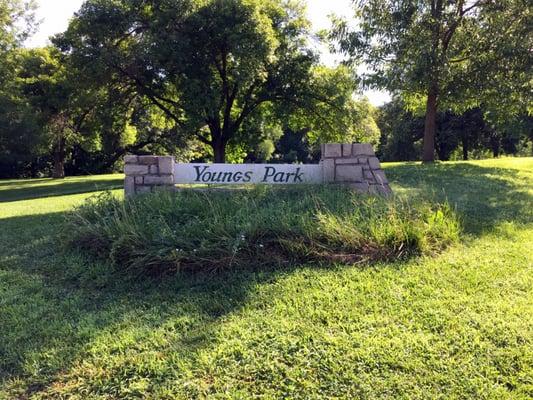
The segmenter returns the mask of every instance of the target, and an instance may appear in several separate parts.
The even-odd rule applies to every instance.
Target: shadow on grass
[[[62,179],[46,178],[29,178],[27,179],[22,178],[18,179],[0,179],[0,188],[4,188],[8,189],[14,187],[19,187],[31,185],[41,184],[55,181],[58,182],[63,181]]]
[[[55,238],[61,226],[62,212],[0,219],[0,378],[6,386],[17,387],[21,397],[49,390],[80,362],[90,358],[95,347],[100,354],[117,354],[124,350],[121,345],[133,352],[159,351],[184,365],[193,363],[199,352],[218,340],[216,333],[222,317],[245,306],[255,286],[274,281],[298,268],[255,271],[227,271],[213,276],[197,275],[180,275],[160,280],[133,281],[110,271],[110,266],[89,260],[81,254],[62,254]],[[468,233],[479,234],[503,221],[532,222],[531,208],[532,196],[527,192],[530,182],[523,180],[515,170],[486,168],[466,164],[428,166],[399,166],[387,169],[387,175],[398,190],[408,195],[430,195],[455,205],[463,217]],[[76,183],[66,187],[74,193],[93,191],[98,180],[86,184]],[[15,188],[11,200],[38,197],[37,193]],[[44,188],[38,195],[43,196],[66,194],[63,186],[49,191]],[[114,189],[123,182],[119,179],[102,183]],[[114,367],[110,365],[106,374],[112,377]]]
[[[47,197],[53,197],[74,194],[86,193],[96,191],[111,190],[123,188],[123,178],[115,178],[113,179],[93,179],[85,181],[77,180],[60,180],[46,179],[12,182],[0,182],[0,202],[7,202],[25,200]]]
[[[152,347],[150,337],[164,331],[166,342],[162,351],[172,351],[174,359],[179,358],[181,362],[193,361],[199,351],[213,343],[220,319],[246,304],[251,287],[279,277],[283,270],[260,271],[226,271],[215,275],[195,274],[180,274],[159,279],[130,279],[105,264],[90,260],[80,254],[62,252],[56,239],[63,217],[62,212],[0,219],[0,333],[0,396],[4,386],[16,391],[13,387],[25,381],[19,389],[21,399],[39,392],[46,392],[80,361],[90,358],[90,346],[105,346],[110,342],[121,343],[120,332],[135,332],[140,347],[144,339]],[[138,351],[157,351],[157,345],[149,349]]]
[[[488,168],[466,163],[454,164],[447,164],[443,163],[432,165],[404,165],[396,166],[386,169],[387,176],[393,184],[396,191],[403,195],[429,197],[438,201],[447,201],[456,208],[462,219],[465,231],[477,235],[489,230],[499,223],[509,221],[520,223],[533,223],[533,196],[530,192],[533,188],[532,180],[533,176],[523,176],[524,171],[502,168]]]

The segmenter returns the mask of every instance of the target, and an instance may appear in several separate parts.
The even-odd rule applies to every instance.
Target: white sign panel
[[[174,178],[176,184],[314,184],[323,183],[323,176],[322,165],[274,164],[175,164],[175,171]]]

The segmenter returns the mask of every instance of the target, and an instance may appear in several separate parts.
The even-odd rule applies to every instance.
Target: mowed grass
[[[463,239],[436,257],[423,257],[400,262],[365,265],[303,265],[252,271],[226,271],[216,274],[181,274],[165,279],[130,280],[114,275],[109,268],[81,255],[60,253],[59,231],[66,213],[96,191],[120,186],[120,176],[81,178],[63,181],[0,181],[0,398],[71,399],[278,398],[503,399],[530,399],[533,392],[533,157],[435,165],[395,164],[384,166],[397,195],[416,198],[431,193],[437,201],[449,200],[463,220]]]

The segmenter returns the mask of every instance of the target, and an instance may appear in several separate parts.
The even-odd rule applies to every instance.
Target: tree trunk
[[[500,138],[494,132],[490,132],[493,134],[490,137],[490,145],[493,155],[494,159],[495,158],[499,157],[500,151]]]
[[[65,178],[64,164],[65,162],[65,140],[63,137],[59,137],[56,145],[54,149],[54,164],[52,176],[55,179],[61,179]]]
[[[463,137],[462,140],[462,145],[463,159],[464,161],[468,160],[468,139],[465,137]]]
[[[493,156],[494,158],[498,158],[500,153],[500,146],[498,142],[493,142],[492,147]]]
[[[432,84],[428,92],[425,121],[423,145],[423,153],[422,162],[434,162],[435,158],[435,143],[436,129],[437,107],[437,97],[438,91],[436,85]]]
[[[213,140],[212,146],[214,155],[214,163],[225,163],[226,159],[226,143],[221,139],[217,139],[219,140]]]

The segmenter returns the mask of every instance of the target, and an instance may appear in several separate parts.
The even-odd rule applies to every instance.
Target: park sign
[[[174,181],[177,184],[292,184],[318,184],[323,183],[323,169],[321,165],[317,164],[313,165],[283,164],[175,164]]]
[[[125,157],[125,192],[127,196],[163,189],[175,189],[182,185],[210,185],[208,186],[257,184],[280,185],[315,184],[340,184],[362,192],[389,195],[391,191],[384,173],[371,145],[369,144],[353,143],[355,144],[326,144],[321,147],[322,154],[319,164],[224,164],[192,163],[176,163],[172,156],[143,156],[129,155]]]

